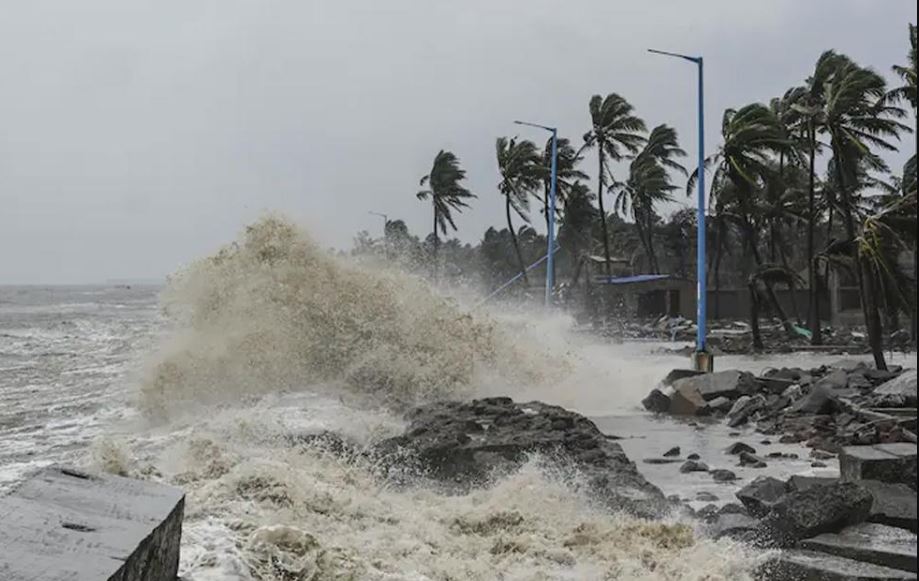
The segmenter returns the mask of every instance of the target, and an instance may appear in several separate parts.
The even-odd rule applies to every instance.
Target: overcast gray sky
[[[915,0],[570,0],[566,2],[475,0],[27,0],[4,3],[0,36],[0,283],[92,282],[113,278],[161,277],[228,240],[266,210],[280,210],[308,227],[324,245],[347,246],[357,229],[380,230],[381,220],[367,214],[370,209],[405,219],[412,230],[423,235],[429,228],[429,207],[416,200],[417,182],[441,147],[457,152],[480,199],[457,220],[462,240],[476,241],[488,225],[503,223],[501,199],[495,191],[494,138],[517,134],[543,142],[543,135],[511,125],[516,117],[555,125],[578,142],[588,125],[587,102],[592,93],[620,92],[651,125],[665,122],[677,126],[686,149],[695,155],[694,70],[690,65],[645,54],[647,46],[703,54],[707,62],[708,148],[716,148],[721,113],[726,107],[767,100],[806,77],[822,50],[833,47],[888,75],[891,64],[905,61],[908,22],[916,22]]]

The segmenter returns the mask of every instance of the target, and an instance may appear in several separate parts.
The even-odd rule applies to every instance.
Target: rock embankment
[[[414,408],[407,413],[408,427],[402,435],[380,442],[370,451],[388,471],[404,471],[406,465],[413,466],[413,472],[450,486],[476,486],[518,468],[534,454],[561,465],[575,468],[592,495],[614,510],[622,509],[641,516],[654,517],[664,513],[669,506],[662,492],[643,477],[618,444],[602,433],[592,421],[577,413],[539,402],[518,403],[507,397],[496,397],[465,402],[453,401],[435,403]]]
[[[733,370],[698,375],[684,372],[673,374],[643,400],[644,407],[652,412],[686,416],[712,416],[722,418],[732,427],[751,425],[765,435],[782,435],[782,442],[804,442],[807,446],[835,455],[845,446],[901,442],[916,443],[917,371],[897,368],[887,371],[874,370],[861,362],[843,360],[835,364],[807,370],[796,368],[772,369],[757,377],[749,373]]]

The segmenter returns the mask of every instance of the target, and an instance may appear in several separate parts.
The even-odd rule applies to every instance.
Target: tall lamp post
[[[551,167],[550,188],[548,204],[548,212],[546,270],[545,303],[547,307],[551,306],[555,271],[554,267],[555,241],[556,199],[557,177],[557,128],[516,120],[515,124],[543,129],[551,133]]]
[[[705,195],[705,175],[704,171],[705,155],[704,128],[704,62],[702,56],[691,56],[652,49],[648,50],[652,53],[682,59],[696,64],[698,73],[698,159],[697,182],[698,187],[697,204],[697,328],[696,349],[693,355],[693,366],[695,370],[710,372],[713,368],[713,357],[707,350],[706,340],[707,327],[706,236]]]

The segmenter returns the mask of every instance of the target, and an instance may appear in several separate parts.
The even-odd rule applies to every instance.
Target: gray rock
[[[722,513],[717,516],[709,530],[709,532],[713,538],[718,539],[726,537],[738,540],[747,540],[756,535],[758,531],[758,522],[748,515],[737,513]]]
[[[700,455],[696,453],[692,453],[687,456],[688,461],[689,460],[698,460],[700,459]]]
[[[642,460],[643,463],[651,465],[662,465],[679,463],[683,461],[678,458],[646,458]]]
[[[677,446],[670,449],[663,454],[664,457],[673,457],[680,456],[681,452],[681,447]]]
[[[812,387],[809,393],[791,404],[788,411],[794,413],[817,415],[831,414],[839,409],[839,404],[837,396],[833,393],[831,389],[825,385],[818,384]]]
[[[874,500],[868,520],[874,523],[878,523],[917,532],[917,493],[905,484],[893,484],[869,480],[865,480],[858,483],[870,492]]]
[[[678,390],[682,387],[689,386],[698,391],[706,401],[713,400],[719,397],[725,397],[729,399],[735,399],[741,396],[756,393],[758,386],[756,380],[752,374],[735,370],[727,370],[721,372],[699,375],[678,380],[673,383],[674,389]]]
[[[764,476],[757,478],[749,484],[736,493],[736,496],[752,516],[758,517],[767,514],[774,504],[778,502],[787,492],[785,483],[775,478]]]
[[[703,472],[709,472],[709,467],[705,463],[697,460],[687,460],[680,468],[680,473]]]
[[[651,517],[660,515],[666,508],[665,496],[641,475],[619,445],[605,437],[592,421],[577,413],[539,402],[517,403],[509,398],[496,397],[464,402],[442,402],[416,407],[407,413],[408,426],[402,435],[384,440],[370,451],[382,469],[397,481],[404,473],[408,484],[416,473],[462,489],[487,484],[493,476],[511,472],[519,468],[532,453],[540,453],[564,463],[572,463],[584,475],[588,490],[599,500],[614,510],[621,509]]]
[[[790,546],[800,540],[821,534],[836,532],[845,527],[863,522],[868,518],[873,501],[870,492],[857,484],[844,482],[823,486],[816,486],[803,491],[789,492],[771,507],[762,521],[772,539],[781,546]]]
[[[649,394],[646,398],[642,400],[642,405],[649,411],[656,413],[666,413],[669,411],[671,402],[670,400],[670,396],[663,392],[662,390],[655,388]]]
[[[799,548],[854,559],[858,561],[865,562],[906,571],[917,572],[917,536],[913,533],[900,529],[878,524],[864,523],[843,529],[838,533],[827,533],[799,542]]]
[[[729,482],[737,480],[736,474],[730,470],[724,469],[716,469],[710,471],[710,474],[715,481],[720,482]]]
[[[94,475],[66,467],[51,467],[43,470],[22,484],[6,497],[0,498],[0,578],[4,581],[101,581],[111,579],[122,581],[173,581],[177,575],[184,504],[183,491],[168,486],[109,475]]]
[[[700,501],[709,502],[715,502],[719,500],[717,496],[712,493],[705,491],[699,491],[696,496],[696,500]]]
[[[733,401],[725,397],[718,397],[708,402],[708,408],[716,412],[721,413],[725,413],[730,410],[733,405]]]
[[[917,370],[908,370],[896,378],[886,382],[875,389],[874,393],[880,395],[902,397],[908,407],[917,407]]]
[[[915,488],[916,484],[917,464],[917,444],[895,443],[893,444],[878,444],[870,446],[851,446],[843,448],[839,458],[841,478],[845,481],[856,482],[863,480],[876,480],[884,482],[907,484]]]
[[[818,552],[803,550],[792,550],[779,553],[761,567],[757,574],[757,581],[898,581],[915,580],[916,576],[908,572]]]
[[[688,380],[682,380],[675,385],[673,394],[671,396],[670,406],[669,410],[671,414],[678,415],[687,415],[692,416],[704,414],[707,408],[707,404],[698,389],[692,385],[680,384],[683,381],[690,381]]]
[[[743,514],[745,515],[749,513],[746,508],[740,504],[734,503],[728,503],[719,508],[719,514]]]
[[[753,454],[746,452],[742,452],[739,456],[739,465],[743,467],[763,468],[767,467],[767,463],[761,458]]]
[[[836,478],[830,477],[824,477],[797,475],[792,475],[785,485],[789,492],[804,491],[816,486],[825,486],[834,484],[840,481]]]
[[[755,454],[756,450],[751,446],[742,442],[736,442],[727,448],[726,453],[732,455],[738,455],[744,452]]]
[[[840,390],[848,387],[848,380],[849,376],[847,370],[836,368],[838,369],[833,369],[826,375],[818,380],[814,385],[814,387],[825,387],[831,390]]]
[[[673,369],[668,374],[661,382],[662,385],[667,386],[671,386],[677,381],[682,379],[689,378],[705,374],[706,372],[688,369]]]
[[[760,393],[756,395],[743,397],[739,399],[728,413],[728,423],[729,427],[737,427],[747,422],[751,416],[764,407],[766,400]]]
[[[866,362],[853,359],[841,359],[829,365],[832,371],[839,370],[846,372],[844,373],[862,372],[867,371],[868,367]]]
[[[864,374],[858,373],[853,373],[848,375],[848,387],[860,390],[865,390],[873,388],[874,384],[866,378]]]

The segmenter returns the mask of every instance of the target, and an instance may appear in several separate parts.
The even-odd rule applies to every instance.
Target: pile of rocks
[[[596,498],[613,510],[624,510],[645,517],[659,517],[671,508],[661,491],[646,480],[612,437],[603,434],[592,421],[577,413],[539,402],[518,403],[507,397],[494,397],[466,402],[452,401],[434,403],[414,408],[405,416],[409,423],[404,433],[378,443],[369,452],[388,477],[398,479],[406,474],[411,482],[423,477],[443,486],[465,488],[482,484],[516,469],[536,455],[553,464],[565,467],[563,474],[577,473],[581,483]]]
[[[762,569],[761,578],[773,581],[807,579],[915,579],[917,568],[917,506],[915,486],[916,446],[912,444],[884,444],[875,446],[846,447],[841,454],[841,478],[794,476],[785,482],[768,476],[759,477],[735,494],[741,504],[728,504],[719,509],[712,505],[704,508],[697,513],[707,524],[710,534],[716,538],[729,537],[757,546],[784,549]]]
[[[782,443],[805,442],[809,447],[834,454],[847,445],[901,442],[916,443],[917,375],[915,370],[904,370],[895,367],[888,371],[872,369],[862,362],[843,360],[833,365],[806,370],[795,368],[772,369],[757,377],[749,373],[732,370],[709,374],[678,370],[673,372],[642,401],[645,408],[652,412],[688,416],[711,416],[724,418],[732,428],[752,423],[759,432],[769,435],[782,434]]]

